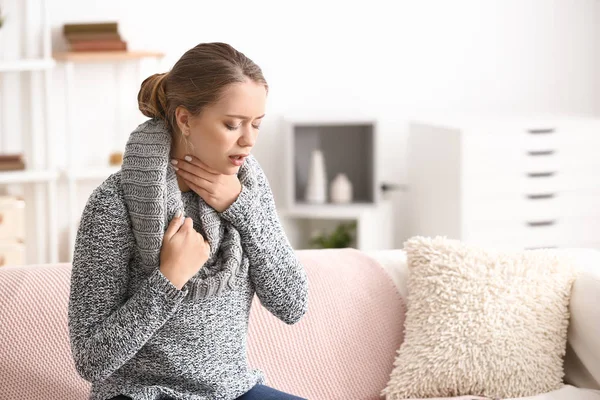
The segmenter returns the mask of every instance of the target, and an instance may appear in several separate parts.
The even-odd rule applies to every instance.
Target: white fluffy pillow
[[[432,238],[414,237],[405,242],[409,271],[405,339],[399,350],[387,386],[381,393],[387,400],[468,395],[507,398],[530,396],[555,390],[563,385],[563,358],[565,354],[569,316],[569,299],[576,272],[572,260],[549,250],[535,250],[516,252],[503,252],[475,247],[441,237]]]

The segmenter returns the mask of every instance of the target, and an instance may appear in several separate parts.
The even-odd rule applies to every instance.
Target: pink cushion
[[[69,345],[67,319],[70,273],[70,264],[14,267],[0,267],[0,378],[0,399],[16,399],[39,400],[55,399],[68,400],[82,400],[88,397],[90,384],[79,377],[74,367]]]
[[[393,282],[376,261],[355,249],[331,249],[327,250],[305,250],[296,252],[306,270],[309,281],[309,310],[296,325],[287,325],[277,319],[259,304],[259,299],[255,296],[250,318],[248,355],[251,365],[264,371],[267,377],[267,384],[283,391],[311,399],[350,399],[361,400],[380,399],[379,393],[385,387],[392,369],[396,351],[403,340],[404,304]]]

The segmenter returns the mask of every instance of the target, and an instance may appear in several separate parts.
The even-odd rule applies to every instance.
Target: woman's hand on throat
[[[238,178],[237,174],[230,175],[226,175],[212,169],[195,157],[186,155],[185,159],[174,159],[171,161],[178,176],[182,178],[188,186],[204,200],[207,204],[218,212],[223,212],[237,199],[242,190],[242,186]]]

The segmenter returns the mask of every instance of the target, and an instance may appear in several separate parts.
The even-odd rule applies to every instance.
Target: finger
[[[219,175],[220,173],[212,168],[195,156],[188,155],[183,159],[191,164],[197,166],[210,173],[214,175]]]
[[[164,236],[165,240],[171,240],[171,239],[178,231],[182,225],[183,221],[183,217],[182,219],[183,214],[181,210],[179,210],[170,222]]]
[[[183,170],[193,175],[204,179],[210,182],[215,181],[218,177],[218,175],[206,169],[208,167],[202,167],[206,164],[202,164],[198,161],[177,160],[177,163],[175,167],[175,171]]]
[[[188,217],[186,217],[184,222],[180,230],[181,231],[187,233],[194,230],[193,227],[193,222],[192,218]]]
[[[186,182],[191,183],[199,187],[208,192],[209,192],[213,186],[211,182],[204,178],[191,173],[182,169],[176,170],[176,173],[183,178]]]

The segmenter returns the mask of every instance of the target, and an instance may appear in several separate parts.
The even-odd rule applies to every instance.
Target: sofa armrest
[[[567,353],[565,359],[565,378],[566,382],[578,387],[600,390],[600,252],[586,249],[580,249],[569,252],[577,258],[580,273],[573,286],[569,308],[570,312],[570,319],[568,333]]]
[[[364,251],[364,253],[377,261],[392,280],[396,287],[402,298],[406,300],[407,294],[408,272],[406,253],[400,249],[380,250]]]

